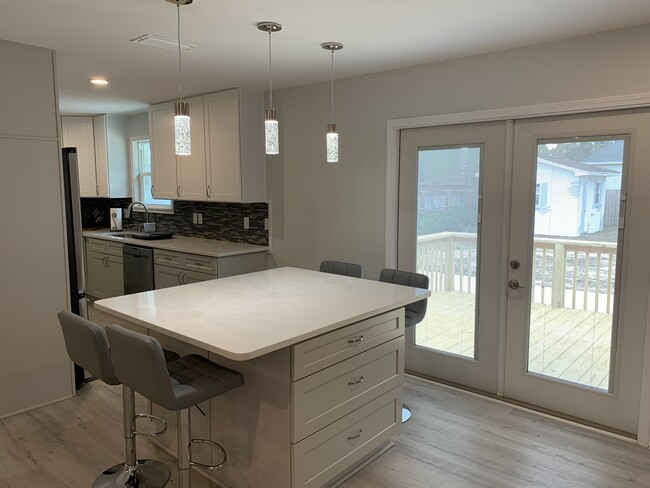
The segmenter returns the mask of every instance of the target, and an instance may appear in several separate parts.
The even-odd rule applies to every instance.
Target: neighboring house
[[[535,235],[548,236],[577,237],[584,234],[590,234],[603,230],[605,223],[606,190],[607,180],[621,174],[594,163],[588,164],[584,162],[546,156],[538,157],[537,176],[535,191]]]
[[[583,161],[586,164],[599,166],[615,172],[617,174],[606,178],[605,198],[606,204],[604,211],[604,226],[610,226],[617,225],[619,214],[618,216],[622,177],[622,170],[624,154],[624,140],[615,140],[599,150]]]

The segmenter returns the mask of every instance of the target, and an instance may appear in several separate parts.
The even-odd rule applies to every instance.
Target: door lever
[[[508,287],[511,289],[515,290],[520,289],[525,289],[525,287],[520,285],[519,281],[515,279],[511,279],[508,283]]]

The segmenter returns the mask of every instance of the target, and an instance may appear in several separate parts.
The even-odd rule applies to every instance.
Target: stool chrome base
[[[402,423],[404,423],[408,421],[411,417],[412,415],[411,410],[408,406],[403,404],[402,407]]]
[[[92,488],[161,488],[165,486],[170,478],[170,469],[166,464],[155,460],[144,459],[137,461],[137,468],[131,471],[125,463],[116,465],[106,470],[96,478],[92,485]]]

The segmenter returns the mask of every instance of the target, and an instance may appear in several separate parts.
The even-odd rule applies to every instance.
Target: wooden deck
[[[563,308],[555,308],[549,305],[533,304],[530,341],[529,371],[604,390],[608,389],[612,318],[610,314]],[[416,344],[469,357],[474,355],[474,294],[455,292],[438,292],[433,294],[429,300],[425,320],[416,327]]]

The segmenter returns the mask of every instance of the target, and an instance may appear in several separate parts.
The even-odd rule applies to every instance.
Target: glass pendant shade
[[[330,123],[328,125],[326,137],[326,147],[327,163],[338,163],[338,134],[336,131],[336,124]]]
[[[271,108],[266,110],[265,125],[265,150],[266,154],[273,155],[279,154],[279,126],[276,117],[275,109]]]
[[[181,156],[191,155],[190,123],[189,108],[189,103],[177,101],[175,104],[174,127],[175,131],[175,154]]]

